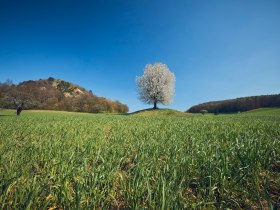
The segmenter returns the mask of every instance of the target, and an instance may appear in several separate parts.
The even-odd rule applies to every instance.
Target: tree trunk
[[[22,107],[18,107],[17,110],[17,116],[20,116],[21,110],[22,112]]]
[[[158,109],[156,100],[154,103],[154,105],[153,109]]]

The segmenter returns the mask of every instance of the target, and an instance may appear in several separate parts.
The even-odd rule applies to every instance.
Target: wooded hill
[[[0,108],[4,108],[13,109],[21,106],[25,109],[35,109],[58,110],[81,112],[89,112],[93,113],[108,112],[125,113],[129,110],[127,105],[125,105],[118,101],[113,101],[109,99],[103,97],[99,97],[93,94],[92,91],[89,91],[84,88],[66,81],[57,79],[51,77],[47,79],[42,79],[34,81],[32,80],[22,82],[16,85],[9,81],[0,84]]]
[[[194,113],[202,113],[203,111],[204,110],[210,113],[231,113],[247,111],[259,108],[274,107],[280,107],[280,94],[277,94],[273,95],[268,95],[256,96],[246,97],[234,99],[218,101],[208,102],[193,106],[189,109],[188,108],[187,112]]]

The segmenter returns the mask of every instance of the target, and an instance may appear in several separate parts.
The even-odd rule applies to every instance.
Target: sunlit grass
[[[170,116],[175,117],[173,116],[182,117],[190,116],[193,114],[181,112],[176,110],[168,109],[144,109],[146,110],[141,110],[130,114],[130,115],[139,116]]]
[[[241,115],[211,116],[195,115],[191,117],[161,116],[109,115],[43,111],[23,111],[20,117],[15,116],[14,110],[0,110],[0,182],[1,186],[0,201],[1,209],[73,209],[78,208],[85,209],[125,209],[182,209],[269,208],[279,203],[280,176],[280,119],[273,117],[250,117]]]
[[[242,113],[243,114],[249,115],[262,116],[280,116],[280,108],[260,108],[258,109],[257,109],[249,111]]]

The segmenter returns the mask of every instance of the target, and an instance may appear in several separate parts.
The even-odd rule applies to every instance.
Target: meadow
[[[276,209],[280,207],[280,109],[261,109],[261,110],[238,114],[218,115],[185,114],[177,112],[173,115],[171,111],[137,113],[130,115],[93,114],[47,111],[23,111],[20,117],[15,116],[14,110],[0,110],[0,209],[7,209],[227,209]]]

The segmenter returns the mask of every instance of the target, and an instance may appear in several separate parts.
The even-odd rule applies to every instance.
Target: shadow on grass
[[[148,108],[148,109],[139,110],[134,112],[128,113],[125,114],[128,115],[132,115],[147,111],[151,111],[160,110],[167,110],[165,109],[161,109],[157,108],[159,109]]]
[[[4,114],[0,114],[0,117],[14,117],[18,115],[14,115]]]

